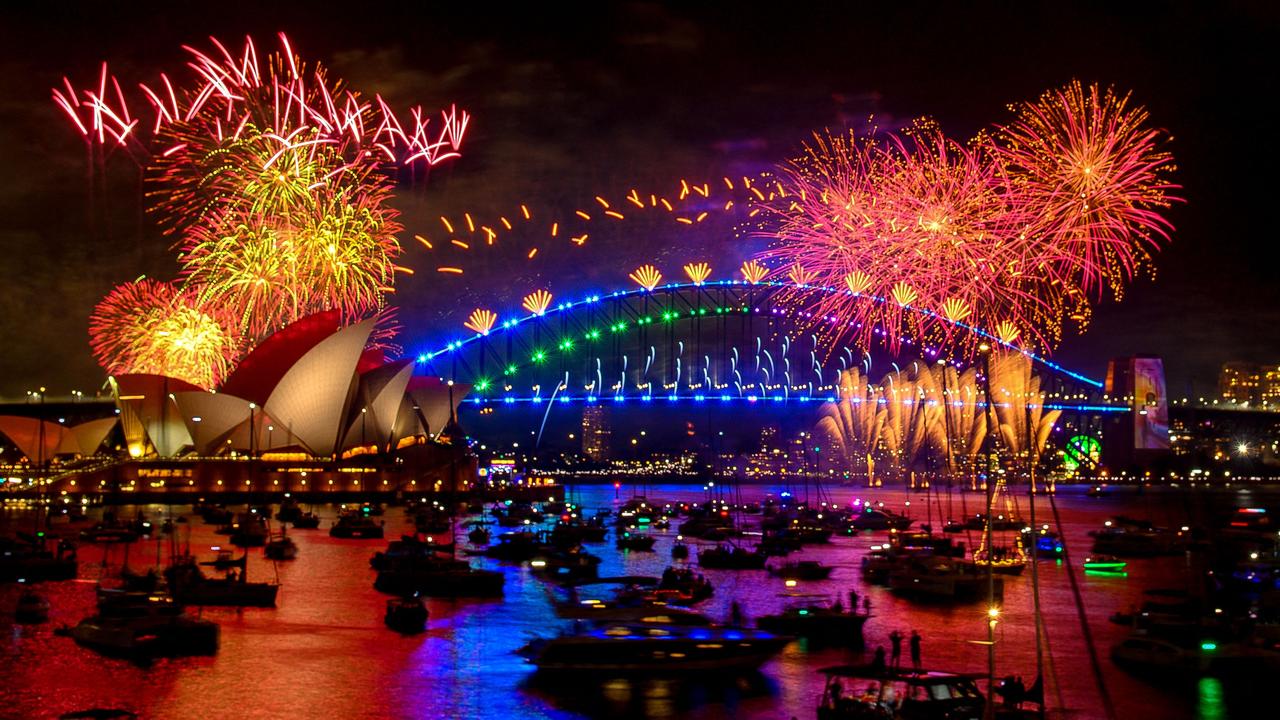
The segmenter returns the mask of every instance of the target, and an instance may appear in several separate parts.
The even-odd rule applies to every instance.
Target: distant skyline
[[[595,238],[589,256],[564,253],[535,268],[497,255],[457,282],[434,275],[432,258],[410,243],[438,215],[523,202],[570,212],[601,192],[620,198],[629,188],[761,171],[790,153],[816,129],[858,126],[871,116],[884,128],[927,114],[959,138],[1006,117],[1004,106],[1073,79],[1116,85],[1150,110],[1152,124],[1169,129],[1185,204],[1172,209],[1173,243],[1156,257],[1156,280],[1137,279],[1121,303],[1100,303],[1085,336],[1066,335],[1053,359],[1100,378],[1110,357],[1150,352],[1165,357],[1172,397],[1212,393],[1223,361],[1280,362],[1280,292],[1265,219],[1276,152],[1260,103],[1277,64],[1269,39],[1277,29],[1277,11],[1267,6],[1174,4],[1000,4],[782,11],[713,3],[689,9],[637,2],[590,9],[395,6],[329,17],[314,9],[227,3],[216,11],[143,4],[0,10],[0,98],[0,288],[0,395],[14,397],[35,386],[91,392],[104,377],[90,356],[86,331],[89,309],[113,285],[144,274],[168,279],[177,273],[168,246],[143,208],[134,171],[114,162],[101,222],[90,222],[84,146],[49,100],[49,90],[65,74],[87,82],[105,59],[122,76],[145,80],[181,65],[181,44],[205,44],[207,34],[238,42],[246,33],[265,44],[286,30],[300,53],[321,60],[355,83],[399,102],[435,107],[455,101],[475,117],[461,158],[400,195],[406,265],[420,272],[396,285],[406,353],[434,347],[477,304],[512,307],[512,293],[547,283],[564,296],[623,286],[634,261],[656,259],[674,270],[681,261],[713,259],[719,275],[757,248],[724,228],[678,236],[661,228],[628,225]]]

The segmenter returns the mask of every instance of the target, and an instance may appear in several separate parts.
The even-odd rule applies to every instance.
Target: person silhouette
[[[872,674],[882,674],[886,671],[885,650],[884,646],[879,646],[876,650],[872,661],[869,670]]]
[[[921,670],[921,637],[917,631],[913,629],[910,639],[910,651],[913,668],[918,674]]]
[[[891,632],[889,636],[892,652],[890,666],[895,670],[900,669],[901,655],[901,646],[903,637],[902,633],[895,629]]]

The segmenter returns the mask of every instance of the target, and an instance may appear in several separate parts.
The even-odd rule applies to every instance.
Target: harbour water
[[[250,580],[278,579],[282,584],[277,609],[204,609],[203,615],[221,624],[221,646],[217,656],[156,661],[148,667],[100,656],[53,632],[92,613],[97,578],[117,572],[124,555],[121,546],[82,544],[80,579],[43,585],[52,605],[50,622],[32,627],[11,624],[18,587],[0,585],[0,718],[43,718],[92,707],[120,707],[148,718],[233,718],[266,717],[395,718],[812,718],[822,691],[822,666],[866,661],[892,630],[921,632],[924,667],[986,672],[986,603],[938,606],[913,602],[863,582],[858,565],[870,546],[884,542],[885,533],[873,532],[806,548],[790,559],[816,559],[836,568],[829,580],[801,583],[793,591],[846,596],[851,588],[872,601],[866,652],[809,648],[797,641],[753,676],[708,684],[675,680],[577,679],[570,685],[542,681],[515,651],[533,637],[552,635],[565,625],[552,611],[550,586],[523,566],[476,557],[475,565],[499,569],[506,575],[505,597],[493,600],[429,600],[428,631],[404,638],[385,628],[382,618],[386,597],[374,590],[369,558],[386,541],[333,539],[325,532],[338,508],[321,506],[322,529],[289,531],[300,547],[298,559],[275,566],[250,550]],[[1214,678],[1172,684],[1140,680],[1115,667],[1107,654],[1129,630],[1108,621],[1110,614],[1141,603],[1146,588],[1186,588],[1188,567],[1182,556],[1129,560],[1127,575],[1094,575],[1078,567],[1091,544],[1087,533],[1113,514],[1127,515],[1174,527],[1196,521],[1209,503],[1242,506],[1264,502],[1248,492],[1219,491],[1211,496],[1180,491],[1119,492],[1093,499],[1077,488],[1062,490],[1056,501],[1108,690],[1119,717],[1220,718],[1241,716],[1238,690]],[[1068,717],[1099,717],[1103,714],[1064,561],[1040,561],[1041,601],[1048,635],[1046,676],[1051,706],[1069,708]],[[997,677],[1020,674],[1029,685],[1035,676],[1031,571],[1005,581],[1005,599],[997,632]],[[716,594],[698,608],[716,619],[727,619],[735,599],[748,619],[780,608],[784,582],[761,571],[706,570]],[[659,575],[668,564],[677,522],[660,536],[654,552],[619,552],[611,541],[586,547],[603,558],[600,575]],[[866,498],[892,508],[925,520],[924,497],[893,489],[836,488],[825,491],[836,503]],[[587,510],[616,507],[633,496],[633,488],[598,485],[573,489],[572,498]],[[205,560],[227,540],[194,516],[176,532]],[[708,494],[698,486],[646,487],[648,499],[661,502],[704,501]],[[130,565],[136,569],[155,563],[158,551],[167,555],[168,541],[143,540],[131,546]],[[388,540],[413,530],[402,509],[392,507],[384,517]],[[778,488],[751,486],[739,490],[743,501],[759,501]],[[4,532],[25,521],[22,512],[8,511],[0,528]],[[1054,524],[1048,503],[1037,504],[1037,522]],[[968,512],[981,510],[981,495],[969,494]],[[151,505],[144,510],[158,519],[168,508]],[[468,547],[464,529],[458,528],[458,548]],[[950,501],[957,516],[962,505],[958,494]],[[189,506],[173,508],[189,516]]]

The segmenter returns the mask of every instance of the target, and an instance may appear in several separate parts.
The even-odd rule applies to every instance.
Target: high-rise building
[[[1275,366],[1264,367],[1257,364],[1244,362],[1229,362],[1223,364],[1219,377],[1219,394],[1224,401],[1231,403],[1257,405],[1263,401],[1264,392],[1268,390],[1273,402],[1280,397],[1280,374]],[[1264,376],[1271,376],[1270,388],[1264,388]]]
[[[778,436],[779,432],[778,426],[774,425],[766,425],[761,428],[760,437],[760,449],[766,451],[775,448],[779,446]]]
[[[1280,365],[1272,365],[1262,366],[1261,379],[1260,400],[1263,405],[1280,405]]]
[[[606,408],[600,405],[586,405],[583,409],[581,432],[583,454],[590,459],[598,462],[608,460],[610,455],[611,435]]]

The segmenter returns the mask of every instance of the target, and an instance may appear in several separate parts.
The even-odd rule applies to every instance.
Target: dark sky
[[[87,85],[103,59],[123,78],[145,81],[182,64],[181,44],[203,45],[211,33],[232,44],[251,33],[263,48],[283,29],[301,54],[331,66],[360,90],[380,92],[400,106],[457,102],[475,115],[463,157],[401,193],[405,239],[433,228],[435,215],[509,208],[520,202],[570,213],[597,193],[619,198],[631,187],[668,187],[682,177],[710,179],[756,171],[785,156],[813,130],[859,123],[872,112],[884,126],[929,114],[957,138],[1007,118],[1005,106],[1075,78],[1127,88],[1171,134],[1186,205],[1173,209],[1174,243],[1157,258],[1158,279],[1136,281],[1122,304],[1102,303],[1087,335],[1067,337],[1056,358],[1097,377],[1110,356],[1149,351],[1166,357],[1171,394],[1178,397],[1192,379],[1206,392],[1223,360],[1280,361],[1278,266],[1269,256],[1277,147],[1269,105],[1275,92],[1277,13],[1268,3],[831,4],[698,4],[693,10],[639,2],[559,11],[548,4],[349,3],[340,12],[307,5],[221,2],[174,9],[172,3],[98,3],[0,12],[0,397],[45,384],[55,394],[95,388],[103,378],[89,354],[85,329],[92,304],[114,285],[144,273],[169,279],[176,271],[173,257],[141,208],[136,175],[126,162],[114,163],[111,190],[90,210],[84,146],[49,100],[49,89],[66,73]],[[476,305],[510,306],[540,282],[562,293],[621,286],[636,261],[657,258],[675,272],[677,262],[714,257],[722,272],[752,250],[720,227],[711,237],[631,224],[597,239],[588,255],[544,254],[541,264],[525,266],[497,253],[475,258],[467,279],[450,281],[430,272],[436,261],[406,244],[405,264],[421,272],[399,281],[397,298],[409,351],[422,349]]]

